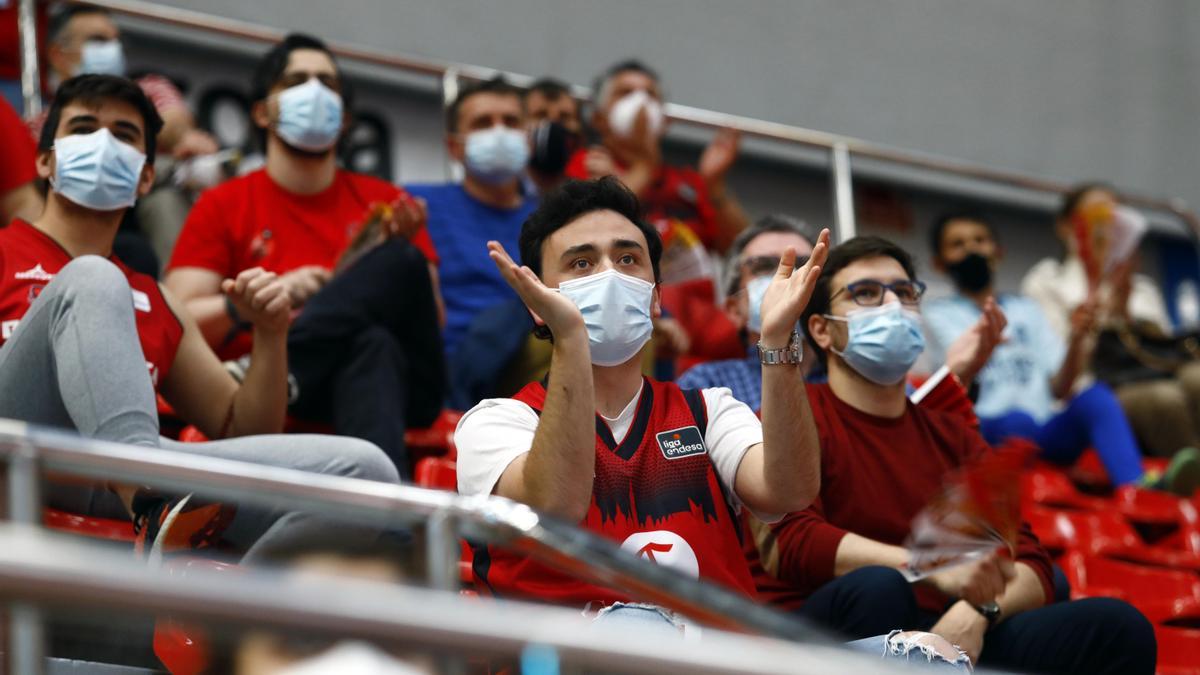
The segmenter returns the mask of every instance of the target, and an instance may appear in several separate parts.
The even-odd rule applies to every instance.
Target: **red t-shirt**
[[[339,169],[331,186],[317,195],[299,195],[286,191],[272,180],[264,168],[221,184],[203,193],[193,207],[185,223],[170,260],[169,269],[196,267],[213,271],[229,279],[244,270],[258,266],[279,274],[307,265],[318,265],[332,269],[366,217],[370,205],[376,202],[392,202],[404,193],[398,187],[380,179]],[[243,333],[217,352],[222,359],[236,358],[249,352],[252,344],[250,333]],[[421,229],[411,241],[432,263],[438,261],[427,230]]]
[[[579,526],[612,540],[630,552],[753,597],[754,583],[740,547],[737,522],[703,442],[708,413],[699,390],[686,393],[674,384],[647,380],[640,396],[632,426],[620,444],[616,443],[606,423],[597,416],[595,476],[589,512]],[[483,546],[473,549],[473,569],[482,586],[497,595],[535,599],[580,607],[593,603],[601,605],[630,601],[624,594],[585,582],[500,547]],[[544,407],[546,391],[540,382],[527,385],[514,398],[539,411]]]
[[[711,201],[705,184],[699,173],[689,168],[662,164],[657,177],[640,200],[646,220],[657,227],[661,234],[665,233],[671,220],[681,221],[694,232],[709,249],[715,249],[719,231],[717,212]],[[587,148],[573,154],[564,174],[570,178],[585,180],[590,178],[586,165]]]
[[[834,578],[834,563],[839,542],[849,532],[890,545],[904,545],[914,515],[941,491],[945,474],[979,454],[991,451],[980,435],[968,424],[961,413],[933,410],[909,403],[906,414],[896,419],[880,418],[860,411],[836,398],[828,384],[807,385],[820,440],[822,477],[819,496],[807,510],[791,514],[771,527],[772,540],[758,546],[773,553],[764,562],[777,567],[775,580],[760,567],[756,572],[762,594],[777,604],[794,606],[818,588]],[[1023,524],[1016,559],[1030,565],[1040,578],[1046,597],[1053,597],[1051,560],[1028,526]],[[929,587],[914,586],[920,608],[930,611],[942,611],[949,599]]]
[[[0,347],[10,337],[38,294],[73,257],[48,235],[22,220],[15,220],[8,226],[0,229]],[[153,278],[131,270],[113,255],[110,260],[123,272],[131,287],[134,312],[140,341],[151,377],[156,389],[160,381],[168,375],[183,334],[183,326],[167,305],[160,288]]]
[[[0,162],[0,195],[28,183],[36,178],[35,156],[35,147],[21,118],[6,100],[0,97],[0,146],[3,150],[3,158]]]

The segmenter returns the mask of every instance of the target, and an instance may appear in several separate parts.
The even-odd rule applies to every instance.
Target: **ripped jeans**
[[[953,670],[971,672],[971,663],[965,654],[931,633],[894,631],[885,636],[878,636],[846,643],[846,648],[857,652],[876,655],[883,659],[910,662],[924,669]],[[686,639],[699,639],[700,628],[685,618],[669,610],[652,604],[636,603],[617,603],[601,610],[594,618],[594,623],[636,629],[639,633],[654,636],[674,636]],[[946,650],[952,650],[958,654],[954,660],[950,660]],[[939,645],[931,642],[931,638],[943,644]]]
[[[867,638],[846,643],[846,647],[854,651],[869,654],[875,654],[884,659],[908,661],[918,665],[923,669],[934,669],[946,671],[972,671],[972,665],[969,658],[965,653],[933,634],[924,632],[893,630],[888,635]],[[947,649],[953,649],[957,654],[954,660],[950,660]],[[931,638],[941,642],[941,646],[934,644]]]

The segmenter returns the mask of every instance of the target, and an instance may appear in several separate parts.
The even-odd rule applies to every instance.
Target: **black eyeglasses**
[[[831,296],[831,300],[844,291],[849,292],[852,299],[858,306],[874,307],[881,306],[888,290],[894,293],[902,304],[911,305],[918,305],[926,289],[926,284],[918,280],[902,280],[887,284],[875,280],[867,279],[851,283]]]
[[[752,277],[770,273],[775,273],[778,269],[780,262],[780,256],[749,256],[740,261],[740,267],[747,272]],[[795,267],[796,269],[807,263],[809,256],[797,256]]]

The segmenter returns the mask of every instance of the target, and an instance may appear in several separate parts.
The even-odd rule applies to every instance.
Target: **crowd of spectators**
[[[1130,256],[1098,278],[1079,238],[1082,218],[1107,226],[1121,206],[1113,188],[1089,183],[1066,197],[1054,227],[1068,253],[1036,264],[1016,295],[997,288],[1002,236],[984,214],[961,210],[930,223],[930,261],[953,282],[954,295],[926,301],[911,251],[869,235],[831,246],[828,233],[785,213],[751,222],[726,181],[740,151],[737,132],[721,129],[692,168],[663,161],[664,114],[661,77],[644,63],[623,60],[598,76],[586,106],[565,83],[547,77],[522,90],[499,78],[466,85],[445,110],[445,152],[464,169],[461,183],[400,186],[340,167],[335,150],[353,117],[354,93],[332,52],[318,38],[293,33],[263,54],[248,85],[266,164],[162,209],[145,208],[175,184],[162,180],[163,166],[219,151],[169,79],[155,73],[128,80],[118,28],[105,11],[80,5],[49,18],[49,108],[39,119],[23,121],[0,100],[0,326],[0,414],[108,441],[387,482],[411,478],[406,430],[429,425],[445,407],[465,412],[455,433],[460,493],[505,496],[608,537],[628,551],[822,624],[858,650],[901,656],[916,648],[945,667],[973,663],[1018,671],[1150,673],[1155,669],[1155,637],[1148,620],[1119,599],[1062,600],[1051,558],[1026,524],[1011,556],[995,554],[909,582],[906,540],[913,516],[939,494],[948,475],[1015,438],[1034,443],[1045,460],[1067,466],[1095,447],[1113,485],[1191,495],[1200,480],[1200,363],[1176,340],[1159,290]],[[170,513],[174,546],[233,545],[247,565],[337,533],[337,542],[378,537],[291,510],[193,501],[141,487],[49,482],[47,502],[72,513],[133,520],[143,547],[157,540]],[[669,634],[691,629],[688,618],[552,570],[501,548],[475,546],[471,563],[483,592],[584,607],[601,622],[628,622]],[[914,363],[928,349],[947,387],[974,415],[911,401]],[[210,441],[184,444],[160,435],[160,400]],[[1139,358],[1151,343],[1172,348],[1170,368]],[[1143,472],[1142,455],[1172,458],[1163,473]]]

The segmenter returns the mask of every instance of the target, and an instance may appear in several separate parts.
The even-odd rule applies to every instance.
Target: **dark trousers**
[[[336,433],[368,440],[385,450],[404,479],[410,477],[410,464],[403,437],[407,426],[428,426],[439,414],[445,394],[445,367],[436,307],[426,259],[416,248],[404,240],[392,240],[375,248],[337,276],[307,302],[288,334],[289,367],[298,384],[299,395],[289,412],[300,419],[331,423]]]
[[[1107,598],[1090,598],[1071,602],[1059,602],[1019,614],[1000,623],[985,634],[980,664],[985,667],[1033,673],[1154,673],[1156,661],[1156,643],[1153,628],[1141,613],[1123,601]],[[867,567],[855,571],[819,588],[798,612],[801,616],[833,630],[849,640],[884,634],[896,629],[930,630],[940,615],[919,611],[910,585],[898,571],[889,568]]]

